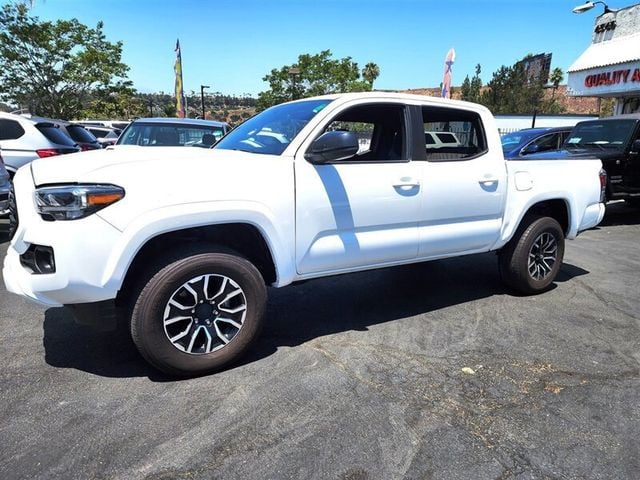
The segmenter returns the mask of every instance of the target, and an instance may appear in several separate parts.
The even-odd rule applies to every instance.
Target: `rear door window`
[[[431,106],[422,106],[423,128],[425,135],[426,160],[431,161],[462,161],[470,159],[487,152],[487,143],[480,116],[478,113],[466,110]],[[437,136],[437,141],[429,143],[429,136]]]
[[[57,144],[67,146],[73,147],[77,144],[73,140],[53,124],[39,124],[35,127],[50,141]]]
[[[19,123],[13,120],[5,119],[0,119],[0,140],[12,140],[17,139],[24,135],[25,131]]]
[[[77,142],[90,143],[96,142],[96,138],[89,131],[83,127],[75,125],[68,125],[66,128],[67,132],[73,141]]]

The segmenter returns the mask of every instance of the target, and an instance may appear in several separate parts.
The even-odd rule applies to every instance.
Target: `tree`
[[[554,99],[548,100],[544,98],[544,78],[532,80],[528,78],[525,66],[531,55],[527,56],[509,67],[503,65],[494,73],[492,78],[480,96],[480,103],[486,106],[495,114],[532,113],[535,109],[541,113],[560,113],[565,108]]]
[[[97,96],[105,97],[113,93],[117,94],[131,90],[131,83],[125,78],[129,67],[121,62],[122,42],[112,43],[107,41],[103,32],[103,23],[99,21],[95,28],[86,27],[76,19],[48,22],[29,16],[26,4],[5,4],[0,11],[0,83],[3,87],[0,98],[30,109],[31,113],[58,118],[71,119],[79,117],[87,102]]]
[[[360,72],[357,63],[350,57],[333,60],[331,50],[325,50],[315,55],[300,54],[296,63],[273,69],[262,79],[269,83],[269,90],[260,92],[257,103],[258,110],[296,98],[334,93],[361,91],[371,91],[371,82],[360,80]],[[290,70],[295,68],[299,73],[291,74]]]
[[[555,98],[555,95],[560,83],[562,82],[564,78],[564,74],[561,68],[557,67],[552,70],[552,71],[549,77],[549,81],[551,82],[553,86],[552,99]]]
[[[90,94],[82,111],[79,115],[83,118],[112,119],[131,119],[148,115],[148,103],[141,97],[136,95],[132,89],[126,89],[119,92],[98,92]]]
[[[368,62],[365,66],[362,71],[362,76],[365,81],[369,83],[372,90],[374,81],[378,78],[380,74],[380,70],[377,64],[372,62]]]
[[[477,103],[481,101],[481,97],[482,81],[480,78],[481,69],[481,65],[477,64],[475,68],[475,72],[474,76],[470,80],[468,74],[465,78],[461,87],[461,99],[463,100]]]

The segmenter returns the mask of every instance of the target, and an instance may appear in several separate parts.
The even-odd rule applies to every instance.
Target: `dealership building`
[[[568,71],[568,94],[574,96],[601,97],[615,97],[615,114],[632,113],[640,112],[640,4],[618,9],[610,9],[605,4],[605,12],[596,18],[592,35],[592,44],[573,62]]]

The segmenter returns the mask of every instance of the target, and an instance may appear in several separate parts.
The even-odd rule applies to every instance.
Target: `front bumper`
[[[19,223],[4,260],[3,276],[7,290],[25,297],[38,303],[50,306],[59,306],[65,304],[87,303],[113,299],[117,294],[117,289],[110,283],[105,271],[113,248],[122,233],[96,214],[80,220],[47,222],[43,220],[36,211],[33,199],[34,184],[29,169],[21,169],[14,178],[16,201],[19,214]],[[51,274],[35,274],[23,265],[20,258],[33,245],[41,245],[51,247],[55,253],[56,271]]]

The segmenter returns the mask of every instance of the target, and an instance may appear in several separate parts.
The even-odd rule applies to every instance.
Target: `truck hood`
[[[130,164],[149,163],[148,167],[151,171],[155,168],[172,163],[177,167],[181,162],[187,162],[197,159],[206,158],[213,161],[224,153],[224,157],[243,152],[233,152],[192,147],[147,147],[123,145],[109,147],[105,149],[51,157],[36,160],[30,163],[35,185],[86,181],[86,177],[93,177],[92,173],[112,167],[124,164]]]

